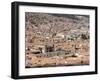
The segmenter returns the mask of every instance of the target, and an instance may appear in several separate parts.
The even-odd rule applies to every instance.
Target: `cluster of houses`
[[[56,48],[55,45],[56,44],[53,44],[56,42],[68,41],[68,38],[70,41],[71,38],[75,38],[79,37],[80,39],[80,32],[77,32],[73,30],[70,34],[62,33],[60,33],[56,34],[56,35],[53,39],[54,43],[53,43],[48,44],[44,44],[40,45],[42,44],[34,45],[34,48],[28,48],[27,46],[26,50],[31,50],[32,52],[32,54],[47,54],[49,52],[54,52],[58,50],[59,48]],[[75,46],[74,45],[75,53],[77,53],[77,50],[80,48],[78,48]],[[47,39],[49,39],[49,37],[44,37]],[[61,50],[65,50],[61,48],[60,49]],[[76,32],[76,33],[75,34],[75,32]],[[69,50],[68,49],[68,51],[69,51]],[[71,51],[71,50],[70,49],[70,51]]]

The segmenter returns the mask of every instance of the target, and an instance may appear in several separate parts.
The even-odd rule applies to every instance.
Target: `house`
[[[46,52],[51,52],[55,51],[54,46],[53,44],[49,44],[45,45],[35,45],[35,48],[39,50],[35,50],[34,48],[33,53],[38,53],[39,55],[39,53],[44,54],[48,53]],[[36,52],[34,52],[34,51],[35,51]]]
[[[55,51],[54,46],[54,44],[50,44],[52,45],[45,45],[45,51],[47,52],[51,52]]]
[[[58,33],[56,36],[56,37],[61,38],[65,38],[65,37],[64,33]]]

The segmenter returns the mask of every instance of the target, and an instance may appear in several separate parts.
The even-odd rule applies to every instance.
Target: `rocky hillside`
[[[53,14],[39,13],[35,13],[27,12],[25,13],[26,25],[26,32],[29,31],[30,31],[30,33],[39,35],[39,34],[43,36],[52,36],[62,32],[67,34],[70,33],[68,34],[73,33],[81,33],[79,34],[83,33],[87,33],[85,32],[89,33],[89,16],[83,16],[79,15],[81,16],[73,15],[57,14]],[[29,33],[26,33],[27,36]]]
[[[78,17],[78,15],[58,14],[54,14],[38,13],[26,12],[25,14],[26,34],[26,41],[28,41],[36,36],[39,37],[37,36],[44,37],[55,37],[57,34],[62,33],[67,36],[69,37],[73,35],[78,36],[84,34],[88,36],[89,36],[89,16],[83,15],[79,15]]]
[[[56,66],[67,65],[65,66],[74,65],[88,65],[89,63],[89,16],[85,15],[78,15],[60,14],[56,14],[40,13],[26,12],[25,15],[25,44],[26,48],[25,52],[26,56],[26,67],[35,67],[52,66]]]

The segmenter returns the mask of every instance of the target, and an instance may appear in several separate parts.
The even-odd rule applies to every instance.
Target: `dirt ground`
[[[89,55],[88,54],[84,55],[79,55],[78,57],[66,56],[67,55],[61,56],[54,56],[50,57],[44,56],[38,56],[31,54],[27,55],[26,56],[26,60],[27,58],[26,63],[26,67],[44,67],[57,66],[67,66],[80,65],[89,65]]]
[[[80,46],[80,44],[82,45],[78,48],[80,48],[78,53],[80,54],[77,56],[73,56],[72,54],[64,55],[56,56],[58,55],[54,56],[50,56],[38,54],[34,54],[28,53],[26,55],[26,68],[42,67],[51,67],[55,66],[53,67],[60,66],[69,66],[84,65],[89,65],[89,50],[88,46],[89,44],[85,42],[83,43],[77,42],[77,46],[79,44]],[[65,49],[72,49],[73,50],[71,46],[71,44],[74,42],[68,42],[66,43],[68,45],[65,45],[65,43],[63,43],[58,45],[59,46],[64,48]]]

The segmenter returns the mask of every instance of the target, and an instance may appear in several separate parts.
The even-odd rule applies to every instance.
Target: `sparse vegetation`
[[[63,66],[74,65],[88,65],[89,63],[89,16],[87,15],[77,15],[59,14],[55,14],[41,13],[25,12],[25,42],[26,48],[25,52],[26,58],[26,68],[37,67],[43,67],[56,66],[60,66],[65,65]]]
[[[81,37],[81,39],[85,40],[89,39],[89,35],[85,34],[82,34]]]

